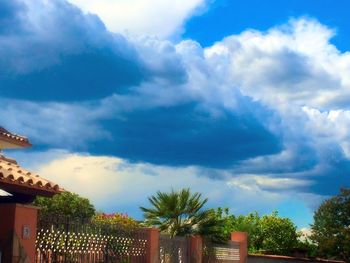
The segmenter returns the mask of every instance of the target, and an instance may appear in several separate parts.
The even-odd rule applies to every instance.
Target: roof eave
[[[21,137],[12,138],[11,136],[7,136],[2,134],[0,134],[0,140],[4,141],[12,145],[10,146],[12,147],[5,147],[8,149],[21,148],[25,148],[32,147],[32,144],[26,139],[24,139]],[[18,138],[22,138],[23,139],[18,139]]]
[[[18,193],[30,195],[40,196],[51,197],[57,194],[64,192],[64,189],[58,188],[60,189],[55,189],[46,187],[42,187],[34,185],[30,185],[16,181],[12,181],[8,179],[0,179],[0,188],[11,194],[15,194]]]

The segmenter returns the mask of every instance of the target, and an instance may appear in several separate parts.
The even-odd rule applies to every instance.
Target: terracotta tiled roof
[[[50,195],[58,193],[64,191],[58,185],[41,177],[26,170],[19,166],[15,160],[9,159],[1,155],[0,156],[0,185],[6,192],[8,188],[12,189],[18,190],[25,193],[29,192],[34,193],[40,195]]]
[[[22,136],[15,134],[13,134],[8,131],[2,127],[0,127],[0,140],[5,140],[9,142],[11,142],[18,145],[18,146],[25,147],[30,147],[31,145],[27,137]]]

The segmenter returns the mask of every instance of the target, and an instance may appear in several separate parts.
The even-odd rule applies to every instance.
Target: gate
[[[185,237],[171,237],[163,235],[160,235],[159,240],[159,263],[187,263],[189,262],[188,257],[189,259],[188,250],[188,239]]]
[[[240,243],[238,242],[232,241],[228,241],[228,243],[226,244],[214,244],[209,242],[205,242],[203,245],[203,263],[239,263],[240,261]]]
[[[57,218],[53,218],[49,220],[40,221],[38,228],[36,247],[36,263],[116,263],[120,262],[127,263],[142,263],[146,261],[147,245],[147,238],[144,229],[128,229],[110,226],[100,226],[85,220],[64,220]]]

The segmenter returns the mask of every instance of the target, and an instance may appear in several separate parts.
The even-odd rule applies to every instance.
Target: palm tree
[[[189,189],[183,189],[177,192],[173,190],[169,193],[166,193],[158,191],[157,194],[148,198],[152,207],[150,208],[139,207],[144,212],[145,224],[149,226],[155,226],[159,228],[161,232],[168,234],[172,237],[179,236],[211,233],[216,226],[216,221],[211,210],[203,210],[203,206],[207,203],[208,199],[202,199],[202,195],[199,193],[191,193]]]

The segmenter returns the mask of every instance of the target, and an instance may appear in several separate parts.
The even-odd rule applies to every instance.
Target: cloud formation
[[[340,186],[349,186],[349,112],[350,58],[348,53],[341,53],[330,41],[334,31],[311,18],[299,18],[265,32],[250,30],[226,38],[205,49],[194,41],[188,40],[177,43],[151,36],[128,36],[109,32],[96,15],[85,14],[76,7],[64,1],[18,1],[0,2],[0,35],[0,100],[3,106],[0,110],[0,114],[8,129],[28,135],[39,148],[59,148],[74,152],[113,156],[136,165],[163,165],[169,169],[169,179],[182,169],[200,169],[203,178],[222,185],[223,181],[237,188],[244,189],[251,185],[260,190],[274,194],[286,191],[312,195],[328,195],[337,192]]]
[[[133,34],[146,35],[155,35],[163,38],[174,34],[181,30],[184,22],[194,12],[205,7],[206,1],[204,0],[179,0],[175,1],[167,0],[106,0],[102,1],[98,0],[68,0],[72,3],[75,4],[85,11],[97,14],[104,22],[108,28],[110,30],[114,32],[129,32]]]
[[[5,29],[0,34],[0,51],[1,55],[0,62],[0,82],[1,88],[0,93],[1,97],[41,101],[53,100],[58,101],[75,101],[105,97],[114,92],[120,92],[123,87],[137,84],[146,77],[146,72],[133,47],[123,36],[109,33],[98,17],[94,15],[85,15],[77,8],[62,0],[44,1],[39,0],[29,1],[1,1],[0,8],[3,17],[0,21],[0,27]]]
[[[73,190],[83,196],[89,197],[98,209],[110,212],[117,211],[126,212],[133,216],[140,218],[141,214],[139,206],[148,206],[147,198],[158,190],[167,191],[173,189],[177,190],[186,187],[190,187],[193,191],[202,192],[209,200],[208,207],[226,206],[231,208],[232,212],[239,213],[246,213],[256,210],[262,213],[267,213],[271,212],[271,207],[276,206],[281,203],[290,196],[284,193],[271,193],[258,188],[244,189],[225,180],[213,180],[207,177],[201,175],[202,170],[194,167],[181,168],[173,169],[169,167],[146,164],[134,164],[122,159],[113,157],[100,157],[88,155],[76,154],[70,154],[66,152],[45,152],[49,155],[55,155],[54,159],[48,160],[36,166],[36,169],[41,175],[58,183],[67,190]],[[45,153],[37,153],[29,155],[32,157],[43,155]],[[243,200],[246,204],[245,208],[239,205]]]
[[[238,35],[230,36],[208,48],[206,52],[208,57],[225,63],[226,67],[221,67],[220,72],[239,85],[243,93],[269,104],[276,108],[282,108],[292,103],[298,106],[307,106],[326,110],[346,107],[346,103],[349,99],[348,93],[350,82],[348,74],[350,67],[350,57],[348,52],[342,54],[330,41],[331,37],[335,34],[333,30],[315,20],[309,18],[291,19],[288,24],[279,27],[273,28],[266,32],[249,30]]]

